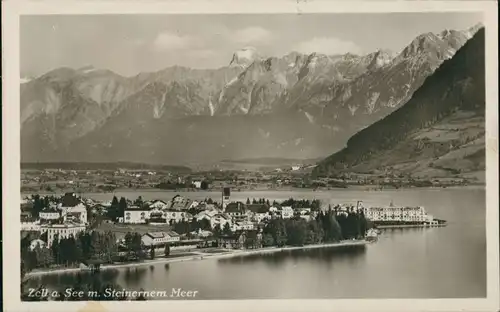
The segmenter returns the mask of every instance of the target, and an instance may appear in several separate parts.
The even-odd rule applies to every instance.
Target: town
[[[353,187],[363,187],[371,189],[387,189],[417,187],[439,187],[460,186],[477,183],[473,181],[458,177],[428,179],[389,171],[362,173],[343,172],[327,177],[311,177],[311,166],[296,166],[273,168],[260,168],[256,170],[239,169],[225,170],[193,171],[189,168],[181,169],[130,169],[123,168],[93,169],[43,169],[39,168],[23,169],[21,176],[21,193],[44,193],[74,191],[83,193],[94,192],[112,192],[117,190],[130,189],[144,190],[149,189],[158,189],[166,191],[216,191],[225,186],[229,186],[235,191],[264,190],[303,189],[329,189]]]
[[[219,202],[210,198],[200,201],[192,200],[176,194],[170,201],[156,200],[144,201],[141,196],[134,200],[114,197],[110,202],[98,202],[88,198],[82,198],[71,192],[58,197],[34,195],[23,199],[21,205],[21,245],[23,265],[25,272],[66,268],[79,268],[83,270],[99,270],[101,265],[145,261],[161,258],[217,254],[234,250],[322,244],[364,239],[371,228],[395,225],[438,225],[438,220],[427,214],[423,207],[366,207],[359,200],[356,205],[349,204],[324,207],[319,200],[296,200],[292,198],[281,202],[250,198],[243,202],[231,200],[231,188],[224,187]]]

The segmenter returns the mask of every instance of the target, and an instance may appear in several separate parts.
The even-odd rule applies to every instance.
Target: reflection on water
[[[287,261],[291,261],[295,262],[304,260],[310,262],[320,262],[343,261],[346,259],[352,259],[355,257],[359,257],[365,254],[365,246],[361,245],[362,246],[347,246],[327,248],[320,248],[300,250],[287,250],[271,253],[263,253],[237,256],[228,258],[222,258],[217,260],[220,265],[233,265],[259,263],[266,265],[280,265]]]

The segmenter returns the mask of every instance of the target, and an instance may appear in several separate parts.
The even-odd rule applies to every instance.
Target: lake
[[[363,201],[364,205],[388,205],[391,200],[396,205],[423,205],[430,214],[448,221],[448,226],[440,228],[416,228],[384,230],[380,236],[379,241],[364,248],[341,251],[335,249],[297,250],[265,255],[217,259],[209,259],[103,271],[99,277],[105,281],[112,281],[129,290],[166,290],[170,294],[172,287],[198,291],[197,299],[320,298],[469,298],[486,297],[486,254],[485,189],[423,189],[376,191],[347,190],[321,191],[282,191],[236,192],[232,194],[233,200],[245,200],[249,198],[265,198],[271,200],[281,200],[289,198],[319,199],[326,203],[339,203]],[[59,275],[31,277],[30,286],[39,285],[56,286],[70,285],[76,281],[76,274],[59,274]],[[170,199],[177,193],[167,192],[122,192],[114,195],[135,198],[140,194],[145,199]],[[209,197],[219,201],[220,194],[213,192],[178,193],[192,199],[201,199]],[[87,196],[100,200],[110,200],[113,194],[88,194]]]

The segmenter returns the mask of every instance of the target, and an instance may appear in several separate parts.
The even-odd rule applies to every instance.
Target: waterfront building
[[[47,232],[47,238],[48,240],[47,247],[50,247],[56,236],[60,239],[69,237],[71,234],[74,238],[80,232],[86,231],[85,225],[79,223],[67,222],[62,224],[47,224],[41,225],[40,230],[41,234]]]
[[[145,246],[159,246],[164,245],[168,243],[179,242],[180,238],[179,234],[173,231],[169,231],[167,232],[151,232],[143,234],[141,238],[142,241]]]
[[[380,221],[384,222],[389,221],[412,222],[429,222],[429,223],[433,221],[433,217],[427,214],[424,208],[420,206],[414,207],[399,207],[391,205],[387,207],[362,207],[365,217],[372,221]]]
[[[246,233],[244,232],[239,232],[237,233],[233,233],[229,235],[223,235],[218,238],[217,241],[218,246],[222,248],[233,249],[240,249],[244,247],[246,240]]]
[[[252,230],[254,229],[254,225],[252,222],[248,221],[242,221],[240,222],[236,222],[232,224],[231,230],[234,232],[239,231]]]

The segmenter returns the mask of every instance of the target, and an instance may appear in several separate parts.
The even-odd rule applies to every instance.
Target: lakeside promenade
[[[444,227],[448,225],[446,224],[401,224],[399,225],[377,225],[376,228],[380,230],[389,229],[393,229],[412,228],[427,228]]]
[[[130,267],[138,267],[159,264],[165,264],[188,261],[198,260],[227,258],[231,257],[273,253],[285,251],[298,250],[305,250],[323,248],[336,248],[343,247],[364,246],[371,243],[365,240],[347,240],[339,242],[324,244],[316,244],[300,246],[270,247],[256,249],[238,250],[229,250],[218,253],[207,253],[200,251],[191,252],[196,255],[191,255],[174,258],[163,258],[151,260],[145,260],[140,262],[117,264],[104,265],[100,267],[100,270],[125,268]],[[67,273],[73,273],[80,272],[81,268],[60,268],[62,269],[44,270],[39,270],[30,272],[26,274],[26,278],[45,275]]]

